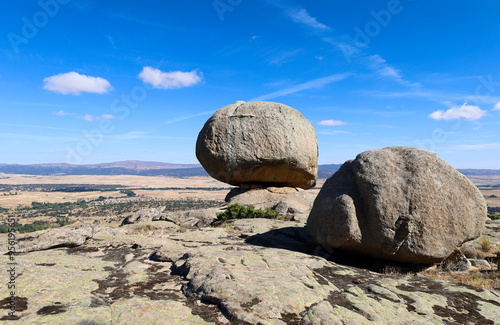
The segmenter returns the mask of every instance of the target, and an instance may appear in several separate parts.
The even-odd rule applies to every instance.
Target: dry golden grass
[[[481,192],[485,198],[486,202],[487,202],[488,206],[493,207],[500,207],[500,190],[486,190],[482,189]],[[494,195],[498,197],[496,198],[490,198],[491,195]]]
[[[189,188],[227,188],[231,186],[218,181],[210,177],[193,177],[179,178],[162,176],[106,175],[46,176],[6,174],[0,173],[0,184],[20,185],[31,184],[79,184],[102,185],[120,185],[131,188],[139,187],[144,188],[164,188],[168,187]],[[83,199],[95,200],[100,196],[111,197],[124,197],[118,191],[110,192],[103,192],[99,191],[91,192],[32,192],[18,191],[19,195],[6,196],[0,195],[0,207],[9,208],[14,208],[20,205],[29,205],[34,201],[51,203],[74,202]],[[202,190],[183,189],[179,190],[138,190],[134,192],[138,195],[141,195],[163,199],[170,199],[191,198],[224,200],[229,190],[210,191]],[[320,178],[317,187],[321,187],[325,180]],[[320,189],[311,189],[310,192],[317,195]]]
[[[34,201],[38,202],[51,203],[74,202],[83,199],[96,199],[100,196],[120,197],[125,196],[118,191],[108,192],[74,192],[70,193],[60,192],[24,192],[18,191],[19,195],[6,196],[0,195],[0,206],[6,208],[14,208],[20,205],[30,205]]]
[[[479,238],[478,242],[480,250],[485,253],[493,253],[495,250],[496,252],[496,247],[494,244],[494,239],[490,237],[487,235],[483,235]]]
[[[197,177],[181,178],[158,176],[137,176],[129,175],[107,176],[86,175],[68,176],[40,176],[26,175],[0,174],[0,184],[20,185],[29,184],[79,184],[102,185],[121,185],[125,187],[158,188],[172,187],[185,188],[193,188],[230,187],[230,185],[221,182],[209,177]],[[82,199],[94,200],[100,196],[111,197],[124,197],[118,191],[110,192],[103,192],[99,191],[91,192],[38,192],[18,191],[19,195],[10,195],[6,196],[0,195],[0,207],[9,208],[14,208],[20,205],[28,205],[34,201],[50,203],[75,202]],[[194,198],[223,200],[229,190],[214,191],[194,190],[168,190],[164,191],[152,190],[138,190],[135,194],[164,199]]]
[[[166,187],[225,187],[229,186],[210,177],[192,177],[180,178],[165,176],[146,176],[124,175],[75,175],[53,176],[22,175],[14,174],[8,174],[0,173],[0,184],[9,184],[13,185],[28,184],[87,184],[104,185],[121,184],[125,186],[136,187],[147,187],[151,188]]]
[[[470,180],[476,184],[491,185],[493,185],[500,184],[500,175],[489,175],[485,176],[467,176]]]
[[[482,288],[487,289],[500,291],[500,271],[486,271],[476,270],[468,272],[443,272],[437,269],[429,269],[420,273],[420,274],[428,278],[438,280],[446,281],[460,284],[464,284]]]

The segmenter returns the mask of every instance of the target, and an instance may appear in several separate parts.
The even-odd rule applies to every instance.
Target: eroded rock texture
[[[281,324],[491,324],[500,322],[500,294],[495,291],[432,280],[419,276],[391,275],[376,273],[340,262],[319,247],[307,235],[302,223],[263,219],[235,220],[225,226],[185,230],[168,221],[127,225],[118,230],[94,225],[92,237],[68,247],[61,247],[16,255],[17,310],[14,324]],[[4,296],[0,298],[0,309],[4,311],[3,319],[7,319],[8,294],[3,290]],[[0,252],[5,253],[6,235],[0,235]],[[0,280],[3,284],[9,282],[7,272],[1,272]],[[42,232],[48,236],[56,230]],[[37,238],[39,233],[33,233],[30,237]]]
[[[408,147],[391,147],[382,149],[367,151],[358,155],[355,160],[346,162],[335,174],[326,181],[315,201],[307,222],[308,233],[324,246],[360,252],[376,257],[414,263],[434,263],[448,256],[465,242],[479,237],[484,229],[487,212],[486,202],[478,189],[467,178],[434,154],[420,149]]]

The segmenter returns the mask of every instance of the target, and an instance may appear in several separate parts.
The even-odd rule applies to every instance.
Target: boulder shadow
[[[251,236],[244,237],[246,243],[252,245],[271,248],[284,249],[292,251],[320,257],[337,264],[364,269],[383,274],[404,274],[418,272],[427,268],[431,265],[412,264],[380,259],[359,253],[337,249],[326,249],[321,246],[311,237],[307,233],[306,227],[284,227]]]

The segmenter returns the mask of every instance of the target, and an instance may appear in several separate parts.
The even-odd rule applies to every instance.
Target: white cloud
[[[476,120],[481,118],[486,115],[487,111],[481,109],[477,106],[464,104],[460,107],[454,107],[449,109],[445,111],[441,110],[436,111],[430,114],[429,117],[436,120],[447,120],[454,119],[463,118],[469,121],[472,120]]]
[[[311,17],[307,11],[305,9],[301,8],[296,8],[288,10],[288,14],[293,21],[295,22],[304,24],[315,29],[324,30],[331,30],[331,28],[319,22],[313,17]]]
[[[267,100],[291,94],[305,90],[310,89],[319,88],[327,84],[343,80],[347,78],[352,75],[349,73],[344,73],[340,74],[337,74],[326,77],[315,79],[302,84],[297,85],[287,88],[265,95],[257,97],[249,101],[260,101]]]
[[[83,92],[103,94],[109,92],[112,88],[109,82],[102,78],[83,75],[76,72],[69,72],[52,76],[44,79],[44,89],[64,94],[69,94],[78,95]]]
[[[343,121],[337,120],[324,120],[317,123],[318,125],[329,126],[336,126],[345,125],[348,123]]]
[[[150,67],[144,67],[138,76],[138,78],[146,83],[151,84],[154,88],[163,89],[173,89],[193,86],[193,85],[197,84],[202,81],[202,75],[196,70],[189,72],[176,71],[166,72]]]
[[[90,122],[94,121],[95,118],[91,115],[89,114],[85,114],[83,118],[84,120]]]
[[[496,104],[493,109],[494,110],[500,110],[500,102],[496,103]]]
[[[60,110],[56,112],[52,112],[53,115],[60,116],[75,115],[75,113],[69,113],[62,110]]]

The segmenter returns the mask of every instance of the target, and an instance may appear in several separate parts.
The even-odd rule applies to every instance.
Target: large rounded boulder
[[[199,134],[196,145],[196,156],[207,172],[216,179],[229,184],[239,186],[250,184],[257,184],[267,186],[287,186],[307,189],[313,187],[316,182],[318,167],[318,149],[315,131],[313,127],[300,112],[283,104],[271,102],[247,102],[239,101],[233,104],[220,109],[208,120]]]
[[[365,254],[378,258],[395,260],[403,262],[428,264],[437,262],[447,257],[464,242],[477,238],[482,234],[487,214],[486,202],[477,187],[467,178],[434,154],[420,149],[409,147],[390,147],[382,149],[367,151],[358,155],[355,160],[348,161],[331,177],[326,181],[315,201],[307,222],[307,232],[326,248],[338,248]]]

